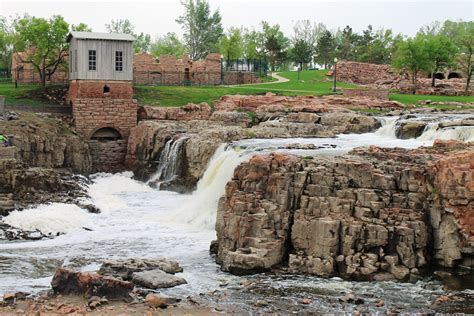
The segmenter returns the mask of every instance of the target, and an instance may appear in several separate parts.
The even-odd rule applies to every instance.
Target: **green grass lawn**
[[[474,96],[446,96],[424,95],[400,94],[392,93],[389,100],[398,101],[404,104],[412,104],[419,105],[419,101],[430,100],[433,102],[459,102],[461,103],[474,102]],[[448,108],[456,108],[452,106],[434,105],[432,106],[443,108],[443,107]],[[428,104],[423,106],[429,106]]]
[[[15,88],[14,84],[10,82],[2,82],[0,85],[0,95],[5,96],[5,105],[29,105],[33,106],[38,105],[45,105],[45,103],[41,101],[28,98],[27,93],[34,90],[40,89],[40,85],[32,84],[18,85],[18,88]]]
[[[263,85],[254,84],[252,85],[228,86],[191,86],[187,87],[177,86],[135,86],[135,97],[141,104],[152,105],[158,105],[168,107],[181,106],[188,103],[198,103],[205,102],[211,105],[216,100],[225,95],[231,95],[240,94],[249,95],[262,94],[268,92],[291,96],[300,95],[321,95],[332,94],[332,88],[333,84],[325,75],[327,71],[302,71],[300,74],[300,80],[297,79],[297,72],[283,72],[278,74],[291,80],[289,82],[281,83],[270,83]],[[338,87],[355,87],[355,86],[338,82]]]
[[[234,86],[134,86],[134,97],[143,105],[157,105],[167,107],[173,107],[180,106],[190,103],[198,103],[205,102],[212,105],[214,101],[225,95],[231,95],[240,94],[249,95],[262,94],[268,92],[291,96],[300,95],[315,95],[319,96],[323,95],[332,94],[332,88],[333,84],[330,78],[326,76],[327,70],[313,70],[297,72],[293,71],[282,72],[278,75],[289,79],[289,82],[246,85]],[[6,105],[43,105],[41,101],[29,99],[27,96],[28,92],[40,88],[40,85],[19,85],[17,89],[10,83],[0,83],[0,95],[6,95]],[[392,93],[390,96],[390,100],[398,101],[404,104],[413,104],[418,105],[419,100],[431,100],[434,102],[474,102],[474,96],[465,96],[453,97],[422,95],[412,95]],[[337,84],[337,88],[353,88],[358,86],[339,82]],[[449,106],[435,106],[439,108],[457,109],[457,107]]]

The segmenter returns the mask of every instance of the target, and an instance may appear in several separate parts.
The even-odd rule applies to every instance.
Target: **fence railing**
[[[261,77],[258,73],[243,71],[226,71],[222,72],[218,71],[214,72],[196,72],[192,73],[179,71],[173,72],[169,72],[163,71],[159,72],[147,71],[134,71],[134,84],[141,85],[172,86],[204,86],[227,85],[245,84],[258,83],[262,81]]]

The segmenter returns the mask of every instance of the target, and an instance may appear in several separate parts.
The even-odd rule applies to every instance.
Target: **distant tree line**
[[[420,73],[429,73],[433,74],[446,68],[456,68],[462,70],[469,81],[472,74],[474,44],[474,22],[453,21],[437,22],[423,28],[412,38],[395,33],[389,29],[374,29],[370,24],[363,32],[357,33],[348,25],[343,29],[331,30],[326,25],[305,20],[297,21],[294,26],[292,34],[284,34],[279,25],[262,21],[258,28],[231,27],[224,31],[219,10],[212,11],[207,0],[182,0],[183,14],[176,19],[183,31],[182,37],[175,33],[168,33],[153,40],[149,34],[135,32],[135,28],[129,20],[114,20],[105,25],[108,32],[132,34],[136,39],[134,46],[135,52],[149,52],[158,58],[163,54],[171,54],[180,57],[186,54],[193,59],[201,59],[210,53],[220,53],[223,59],[231,60],[240,59],[267,59],[272,71],[287,70],[292,64],[302,70],[314,67],[331,68],[335,59],[382,64],[391,64],[396,69],[410,74],[414,84]],[[42,80],[56,70],[67,49],[64,39],[70,30],[92,31],[86,24],[70,25],[60,16],[54,16],[49,19],[37,18],[26,15],[22,17],[8,18],[0,15],[0,68],[8,68],[11,64],[11,54],[15,51],[21,51],[30,48],[27,58],[39,73]]]

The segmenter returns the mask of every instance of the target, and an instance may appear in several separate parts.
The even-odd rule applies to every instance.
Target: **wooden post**
[[[3,114],[5,111],[5,96],[0,95],[0,114]]]

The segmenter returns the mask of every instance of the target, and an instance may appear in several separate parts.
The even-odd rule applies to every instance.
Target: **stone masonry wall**
[[[20,84],[41,83],[40,77],[38,72],[31,63],[24,61],[27,57],[25,52],[18,52],[12,54],[12,66],[11,71],[12,77],[12,81],[15,82],[15,80]],[[59,84],[63,84],[67,82],[68,78],[68,73],[67,68],[59,66],[55,73],[51,76],[46,78],[46,83]],[[64,62],[67,63],[67,57],[65,57]]]
[[[111,141],[89,140],[88,143],[91,150],[92,160],[93,160],[96,171],[104,171],[113,172],[121,170],[123,165],[127,148],[127,140],[121,140]]]
[[[81,133],[88,140],[97,129],[105,127],[110,127],[118,130],[121,134],[122,138],[126,139],[130,133],[130,129],[136,126],[137,122],[137,101],[133,99],[111,99],[89,98],[78,98],[73,100],[73,115],[77,131]]]
[[[108,81],[86,80],[72,80],[69,84],[69,88],[68,99],[73,100],[77,98],[97,98],[120,99],[132,99],[133,95],[133,87],[132,82],[128,81]],[[108,86],[109,92],[104,92],[104,86]]]
[[[338,61],[337,64],[337,77],[340,81],[364,85],[369,84],[373,84],[379,80],[395,77],[392,73],[389,65],[383,65],[366,63],[349,61]],[[334,74],[332,70],[329,74],[330,75]]]

